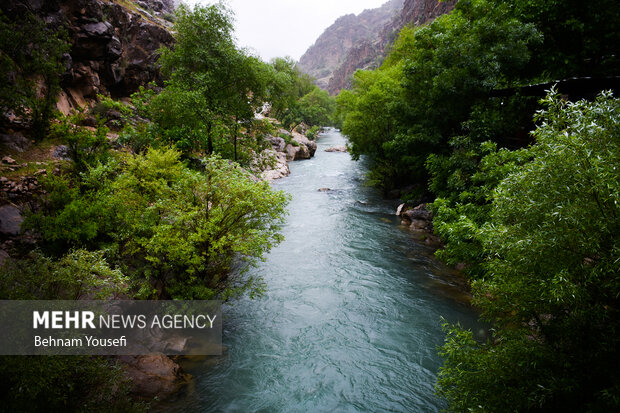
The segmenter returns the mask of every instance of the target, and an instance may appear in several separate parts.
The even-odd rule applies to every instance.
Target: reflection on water
[[[287,226],[282,230],[287,239],[269,254],[267,261],[254,271],[264,277],[268,287],[266,297],[256,300],[244,299],[224,308],[224,340],[227,350],[223,357],[188,360],[183,366],[196,380],[174,398],[159,406],[161,410],[176,412],[435,412],[444,407],[432,392],[440,362],[436,349],[443,341],[441,318],[480,330],[475,314],[468,306],[468,295],[462,291],[460,278],[434,260],[431,248],[415,241],[408,231],[400,229],[394,203],[382,200],[378,192],[363,185],[364,165],[351,160],[347,153],[325,153],[324,148],[345,144],[339,132],[333,131],[321,137],[315,159],[291,163],[291,176],[274,183],[274,188],[293,194]],[[319,192],[320,187],[332,190]]]

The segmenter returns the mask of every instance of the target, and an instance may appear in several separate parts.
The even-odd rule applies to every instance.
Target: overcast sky
[[[289,56],[298,60],[308,48],[313,44],[323,31],[333,23],[340,16],[351,13],[358,14],[366,9],[379,7],[388,0],[225,0],[226,4],[234,11],[235,17],[236,36],[239,46],[250,48],[258,55],[267,61],[274,57]],[[212,4],[214,1],[196,0],[182,0],[189,5],[199,3],[205,5]]]

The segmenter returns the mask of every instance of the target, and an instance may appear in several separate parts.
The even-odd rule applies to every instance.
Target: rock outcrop
[[[383,17],[383,23],[381,27],[374,27],[363,36],[354,37],[345,35],[351,32],[347,27],[353,20],[352,14],[339,19],[329,28],[322,35],[300,60],[299,66],[301,70],[317,78],[317,85],[335,95],[341,90],[350,87],[351,79],[354,72],[359,69],[372,69],[378,67],[385,57],[387,49],[394,41],[399,31],[407,24],[422,25],[431,21],[435,18],[452,10],[456,4],[456,0],[441,1],[437,0],[394,0],[377,9],[363,13],[373,12]],[[392,10],[390,15],[380,11],[382,10]],[[343,45],[339,48],[335,46],[339,41]]]
[[[445,1],[429,0],[405,0],[405,1],[398,25],[397,30],[399,30],[406,25],[411,23],[417,26],[425,24],[433,20],[440,15],[448,13],[454,8],[456,1],[452,0]]]
[[[169,46],[173,44],[170,21],[166,20],[173,11],[173,0],[148,0],[115,2],[103,0],[73,0],[61,1],[18,0],[1,3],[0,8],[10,18],[17,18],[29,10],[51,27],[66,27],[72,45],[70,53],[64,56],[65,72],[62,78],[63,91],[59,97],[58,108],[66,113],[72,109],[85,104],[99,93],[117,98],[129,96],[141,86],[153,81],[161,81],[157,64],[158,50],[161,46]]]
[[[318,144],[296,130],[304,130],[304,128],[297,128],[290,132],[282,128],[278,132],[280,136],[267,136],[266,141],[270,143],[271,147],[264,150],[259,154],[255,156],[250,168],[256,176],[268,181],[282,178],[290,174],[288,163],[290,161],[309,159],[315,155]],[[278,122],[274,119],[270,119],[274,123]]]

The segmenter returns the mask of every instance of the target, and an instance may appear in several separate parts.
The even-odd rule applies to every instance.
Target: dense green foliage
[[[196,6],[193,10],[181,5],[177,10],[177,18],[175,22],[176,40],[174,47],[163,51],[160,61],[163,73],[167,78],[164,89],[155,88],[143,89],[132,98],[139,114],[151,122],[127,128],[122,139],[139,152],[149,146],[164,146],[172,144],[187,156],[216,153],[227,159],[232,159],[246,165],[250,163],[254,153],[264,150],[264,142],[259,138],[262,122],[255,119],[255,113],[260,111],[267,101],[271,104],[272,114],[288,128],[301,123],[320,126],[330,124],[335,99],[314,85],[310,77],[301,73],[290,59],[278,58],[268,65],[234,44],[232,14],[221,2],[208,6]]]
[[[32,356],[13,357],[1,356],[0,361],[0,397],[2,401],[0,412],[75,412],[134,413],[147,411],[147,405],[134,401],[129,395],[130,384],[123,374],[122,367],[117,363],[113,363],[101,357],[71,356]]]
[[[186,154],[201,153],[210,154],[216,152],[235,160],[239,159],[239,131],[241,127],[251,129],[256,109],[262,105],[271,73],[270,66],[235,46],[233,37],[231,13],[220,3],[206,7],[198,6],[192,10],[182,6],[177,9],[177,18],[175,24],[176,40],[173,48],[163,50],[160,62],[167,79],[164,89],[157,93],[153,90],[143,90],[133,98],[140,113],[151,121],[147,128],[139,131],[136,135],[149,135],[149,143],[164,145],[173,144]],[[245,143],[252,149],[254,140]],[[131,132],[135,141],[136,132]]]
[[[60,90],[60,76],[63,72],[62,55],[69,50],[69,46],[65,39],[66,35],[57,28],[53,30],[48,30],[43,22],[28,12],[20,20],[9,21],[0,10],[0,111],[5,112],[11,112],[29,122],[34,137],[39,140],[45,137],[49,127],[49,123],[54,114],[57,95]],[[4,113],[0,122],[5,121]]]
[[[568,103],[553,92],[545,101],[546,109],[534,117],[540,107],[536,97],[520,95],[520,86],[574,76],[617,76],[620,69],[618,57],[620,3],[604,0],[590,2],[522,0],[461,0],[454,11],[421,28],[404,28],[380,69],[355,73],[352,91],[343,91],[337,98],[336,119],[349,139],[353,157],[367,156],[371,162],[370,181],[388,190],[416,184],[434,198],[434,227],[445,245],[436,254],[450,265],[463,264],[473,286],[474,302],[493,326],[494,338],[487,343],[476,343],[471,332],[451,327],[441,354],[447,359],[438,381],[438,393],[449,401],[450,410],[492,412],[523,411],[616,411],[620,402],[619,361],[615,351],[618,345],[619,204],[618,100],[606,95],[593,102]],[[408,196],[415,201],[419,190]]]
[[[118,270],[111,269],[104,257],[104,251],[73,250],[57,260],[47,257],[36,251],[22,259],[10,261],[0,269],[0,298],[5,299],[71,300],[88,299],[103,299],[116,298],[128,292],[129,280]]]
[[[494,324],[494,339],[484,344],[474,342],[470,333],[456,328],[451,329],[442,353],[447,359],[438,383],[439,393],[446,397],[453,411],[614,411],[620,408],[620,377],[617,371],[620,321],[619,297],[620,293],[620,175],[616,167],[620,164],[620,100],[603,96],[593,103],[584,102],[567,103],[552,95],[547,101],[548,108],[538,116],[542,124],[535,132],[536,144],[525,151],[530,160],[507,169],[504,177],[492,192],[492,201],[486,223],[470,228],[470,234],[480,243],[483,275],[473,283],[475,302],[482,311],[483,317]]]
[[[431,25],[417,29],[405,28],[396,43],[391,54],[381,68],[372,72],[356,72],[353,90],[344,92],[338,97],[338,112],[343,131],[350,138],[352,153],[358,156],[366,153],[373,163],[373,179],[385,189],[416,183],[424,183],[429,178],[424,164],[430,154],[445,154],[450,139],[467,131],[468,127],[477,129],[469,131],[473,141],[479,142],[506,127],[515,103],[487,99],[488,93],[495,88],[509,86],[520,79],[520,73],[530,58],[529,46],[540,42],[540,36],[532,24],[523,24],[510,15],[508,7],[498,5],[494,7],[487,1],[478,0],[458,3],[454,12],[436,19]],[[487,122],[491,117],[487,112],[494,112],[495,123]]]
[[[286,126],[292,128],[296,125],[303,123],[312,126],[328,126],[332,124],[332,116],[335,109],[335,100],[325,91],[320,89],[313,84],[313,80],[309,75],[301,73],[294,62],[289,58],[277,58],[272,61],[272,66],[274,71],[272,80],[269,85],[270,101],[272,108],[272,114]]]
[[[133,283],[134,293],[143,298],[225,299],[249,290],[253,293],[261,290],[256,280],[242,278],[243,270],[260,258],[280,237],[277,232],[285,212],[286,195],[271,190],[266,182],[256,182],[239,166],[214,156],[204,159],[203,170],[195,171],[180,163],[178,151],[151,149],[145,155],[121,156],[91,168],[77,179],[64,176],[48,178],[43,182],[50,195],[42,198],[43,208],[27,220],[26,225],[37,230],[45,240],[44,248],[53,255],[71,248],[85,248],[105,251],[111,262],[120,267]]]

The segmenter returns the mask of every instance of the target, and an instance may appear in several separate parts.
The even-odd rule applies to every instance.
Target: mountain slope
[[[380,64],[384,57],[388,46],[392,44],[399,31],[407,24],[422,25],[431,21],[435,18],[452,10],[457,0],[442,1],[436,0],[395,0],[383,5],[380,9],[368,10],[358,16],[359,19],[363,14],[382,16],[384,20],[380,28],[374,27],[372,31],[368,31],[365,36],[347,37],[342,34],[351,32],[350,25],[356,17],[352,15],[347,15],[339,19],[321,35],[315,44],[302,56],[299,66],[301,70],[317,78],[317,85],[335,95],[341,90],[350,86],[351,77],[356,70],[374,68]],[[398,9],[396,13],[394,7]]]
[[[321,88],[326,89],[333,74],[343,63],[349,51],[357,45],[365,41],[376,39],[387,24],[397,17],[404,4],[404,0],[390,0],[379,8],[364,11],[358,15],[350,14],[341,17],[318,38],[314,45],[309,48],[299,61],[299,68],[317,79],[317,83]]]

